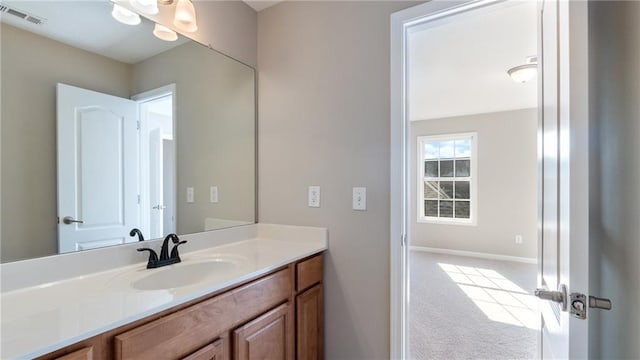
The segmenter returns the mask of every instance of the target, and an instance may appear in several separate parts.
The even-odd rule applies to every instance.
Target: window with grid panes
[[[420,165],[418,193],[419,221],[426,222],[470,224],[475,224],[474,211],[476,206],[475,195],[475,171],[474,167],[475,155],[475,134],[453,134],[449,135],[427,136],[418,137],[418,153],[420,161]]]

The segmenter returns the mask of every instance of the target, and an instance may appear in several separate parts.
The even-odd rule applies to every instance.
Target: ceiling
[[[285,0],[242,0],[246,3],[256,11],[258,12],[267,8],[275,5]]]
[[[80,1],[76,0],[56,1],[47,0],[37,1],[11,0],[7,1],[3,0],[1,4],[44,20],[43,24],[37,25],[6,13],[0,13],[0,20],[5,23],[69,45],[108,57],[125,63],[134,64],[179,45],[189,41],[186,37],[180,36],[176,42],[168,42],[157,39],[152,34],[154,24],[143,17],[142,23],[135,26],[124,25],[118,22],[111,16],[112,4],[111,0],[90,0]],[[279,3],[284,0],[244,0],[247,4],[258,12]]]
[[[2,13],[1,21],[34,33],[95,53],[130,64],[134,64],[186,42],[190,40],[181,36],[174,42],[169,42],[158,39],[152,34],[154,23],[143,18],[142,23],[135,26],[126,25],[118,22],[111,16],[112,4],[109,0],[89,1],[1,1],[3,5],[45,20],[42,24],[37,25],[7,13]]]
[[[515,83],[507,74],[508,69],[525,63],[526,57],[537,53],[537,27],[536,2],[532,1],[502,3],[414,27],[408,35],[408,79],[409,117],[412,121],[537,107],[537,79],[524,83]]]

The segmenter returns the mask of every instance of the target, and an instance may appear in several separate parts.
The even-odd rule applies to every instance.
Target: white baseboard
[[[537,264],[537,258],[532,258],[511,256],[505,255],[486,253],[458,250],[438,248],[425,247],[421,246],[410,246],[410,250],[427,252],[450,255],[462,256],[496,260],[509,261],[532,264]]]

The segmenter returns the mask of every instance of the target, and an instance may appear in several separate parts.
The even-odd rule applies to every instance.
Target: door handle
[[[552,301],[558,303],[563,311],[567,311],[567,288],[565,284],[560,284],[557,291],[551,291],[543,288],[539,288],[534,291],[534,295],[540,299]]]
[[[73,217],[69,216],[65,216],[63,219],[63,223],[68,225],[74,223],[78,223],[82,224],[84,222],[81,220],[75,220]]]
[[[552,291],[542,288],[536,289],[534,293],[538,298],[553,301],[559,303],[561,306],[562,311],[569,311],[572,316],[581,319],[587,319],[587,308],[611,310],[612,306],[612,303],[610,299],[587,296],[581,293],[574,292],[567,296],[567,289],[565,285],[561,284],[559,287],[558,291]],[[570,304],[570,308],[568,309],[568,304]]]

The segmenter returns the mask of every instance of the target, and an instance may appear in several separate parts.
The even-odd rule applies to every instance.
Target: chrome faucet
[[[140,248],[136,251],[149,251],[149,259],[147,264],[147,268],[156,268],[181,262],[181,260],[178,251],[178,246],[186,243],[188,241],[180,241],[177,235],[172,233],[166,236],[163,242],[161,249],[159,259],[157,253],[153,249],[147,248]],[[171,240],[174,245],[172,249],[170,256],[169,253],[169,240]]]

